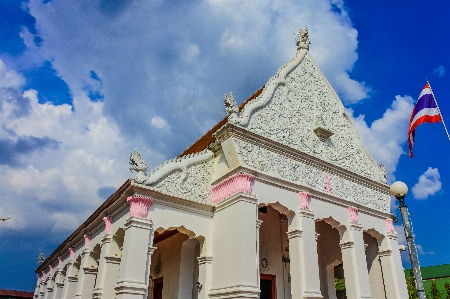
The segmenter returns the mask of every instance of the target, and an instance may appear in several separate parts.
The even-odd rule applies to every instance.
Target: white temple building
[[[148,172],[146,163],[137,150],[130,157],[131,169],[136,175],[127,181],[110,197],[35,270],[39,275],[34,297],[41,299],[115,299],[169,299],[242,298],[281,299],[340,298],[407,299],[408,295],[401,261],[397,236],[389,214],[390,198],[384,165],[379,166],[364,147],[354,124],[345,111],[343,104],[309,53],[308,31],[303,29],[297,39],[297,52],[264,86],[238,107],[231,93],[225,96],[226,117],[178,157],[168,161]],[[345,283],[345,292],[336,292],[336,280]]]

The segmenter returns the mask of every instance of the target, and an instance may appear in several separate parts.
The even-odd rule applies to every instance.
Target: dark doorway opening
[[[153,289],[152,298],[155,299],[162,299],[163,287],[163,277],[155,279],[152,281],[153,285]]]
[[[261,291],[260,295],[260,299],[276,299],[276,288],[275,284],[276,280],[275,279],[275,275],[260,274],[260,291]]]

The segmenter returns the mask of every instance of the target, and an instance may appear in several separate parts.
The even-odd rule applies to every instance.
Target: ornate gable
[[[298,50],[295,57],[280,68],[275,76],[271,77],[261,94],[246,105],[240,113],[230,109],[228,122],[280,143],[337,166],[375,181],[386,183],[385,176],[363,145],[354,124],[347,114],[341,101],[305,47]]]

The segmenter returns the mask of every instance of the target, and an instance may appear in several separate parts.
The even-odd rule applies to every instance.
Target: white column
[[[347,299],[372,299],[370,288],[369,277],[367,266],[363,237],[362,226],[357,223],[357,209],[353,207],[349,207],[350,217],[351,220],[346,231],[344,234],[343,240],[340,244],[342,253]]]
[[[53,295],[54,284],[53,275],[53,269],[51,265],[50,267],[46,281],[46,288],[45,292],[44,299],[51,299]]]
[[[40,277],[38,273],[38,275],[37,282],[35,288],[33,297],[34,299],[38,299],[39,297],[40,281]]]
[[[88,299],[92,298],[93,289],[94,289],[95,280],[97,272],[97,267],[93,268],[91,267],[92,265],[90,254],[91,250],[90,249],[90,234],[84,235],[85,241],[85,246],[83,251],[81,255],[81,262],[79,274],[78,281],[76,289],[76,293],[74,297],[76,299]]]
[[[115,288],[116,292],[116,299],[142,299],[146,298],[148,291],[150,263],[151,263],[151,255],[154,249],[152,246],[153,240],[153,224],[151,220],[147,219],[149,206],[152,204],[153,200],[148,197],[137,195],[133,195],[126,200],[130,205],[130,216],[127,220],[125,226],[125,234],[118,282]]]
[[[379,253],[379,257],[382,269],[383,276],[387,299],[407,299],[409,298],[407,290],[406,281],[401,261],[401,258],[398,243],[398,237],[392,224],[392,219],[386,219],[386,222],[388,231],[385,238],[382,243],[382,248]]]
[[[310,194],[306,192],[299,192],[300,208],[292,223],[290,230],[287,234],[289,241],[290,270],[291,278],[291,290],[292,298],[302,298],[306,299],[319,298],[323,298],[320,289],[320,283],[318,267],[318,262],[317,245],[315,237],[315,227],[314,214],[309,208]]]
[[[39,299],[43,299],[45,298],[46,288],[46,278],[45,273],[46,272],[42,271],[41,281],[39,289]]]
[[[208,294],[210,298],[258,298],[260,291],[259,287],[258,256],[257,229],[256,225],[258,209],[256,197],[251,195],[252,191],[251,187],[254,177],[244,173],[238,173],[224,180],[212,188],[213,198],[217,204],[213,221],[213,238],[212,243],[214,259],[211,270],[211,288]]]
[[[209,298],[207,293],[209,292],[211,285],[211,266],[213,258],[214,257],[208,256],[202,256],[197,258],[199,266],[199,272],[198,299],[207,299]]]
[[[58,257],[58,266],[55,272],[54,290],[51,299],[60,299],[62,296],[64,284],[64,275],[62,267],[62,261],[60,257]]]
[[[97,276],[96,283],[93,293],[93,298],[96,299],[96,298],[101,299],[99,298],[107,299],[115,297],[115,290],[114,288],[117,283],[120,266],[120,258],[118,250],[113,246],[113,236],[110,232],[111,227],[112,223],[112,217],[104,217],[103,219],[105,222],[105,234],[102,240],[101,251],[98,272]]]
[[[75,293],[78,280],[78,271],[76,263],[74,259],[74,248],[72,247],[70,248],[69,249],[69,260],[67,264],[66,276],[64,280],[64,285],[62,294],[61,299],[73,299]]]

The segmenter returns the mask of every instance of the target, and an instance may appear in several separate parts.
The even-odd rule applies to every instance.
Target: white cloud
[[[437,75],[440,78],[444,76],[446,71],[446,68],[443,66],[439,66],[433,70],[433,73]]]
[[[434,195],[441,189],[442,185],[440,179],[440,175],[438,169],[436,168],[429,167],[426,172],[422,174],[419,178],[418,182],[413,186],[412,191],[414,198],[419,199],[426,199],[430,196]]]
[[[365,146],[378,164],[383,163],[386,168],[389,181],[394,179],[393,175],[401,155],[405,153],[402,148],[407,139],[407,128],[409,119],[413,106],[413,99],[409,96],[401,96],[397,95],[390,108],[386,110],[382,117],[374,121],[369,126],[366,122],[363,115],[353,116],[353,111],[348,109],[349,114],[353,117],[356,126],[363,142]]]
[[[151,125],[157,127],[159,129],[161,129],[165,127],[169,127],[169,126],[166,120],[161,117],[157,116],[156,116],[151,119]]]
[[[137,146],[149,165],[155,165],[165,159],[174,157],[225,115],[222,98],[223,94],[233,91],[238,101],[242,101],[262,86],[282,64],[295,55],[295,35],[300,27],[308,26],[311,40],[311,53],[333,86],[347,103],[354,103],[366,97],[370,89],[364,82],[356,82],[349,74],[357,58],[357,34],[340,2],[332,2],[341,11],[332,10],[329,0],[275,1],[210,1],[196,2],[182,1],[177,4],[161,1],[124,2],[118,6],[109,5],[109,1],[69,0],[55,0],[51,1],[30,0],[27,8],[36,21],[35,26],[40,42],[36,44],[34,35],[24,28],[20,35],[27,48],[19,64],[23,66],[37,65],[49,60],[59,77],[67,83],[72,97],[72,104],[39,103],[39,90],[21,90],[25,80],[23,75],[0,62],[0,137],[13,144],[19,140],[32,137],[38,140],[49,140],[58,146],[43,148],[17,157],[17,165],[0,164],[0,190],[2,197],[16,200],[0,202],[0,212],[13,215],[15,229],[46,227],[55,231],[70,230],[94,210],[102,201],[97,191],[104,186],[120,186],[129,174],[127,160],[130,151]],[[103,101],[93,102],[86,96],[87,88],[103,95]],[[367,130],[377,131],[373,123]]]
[[[0,88],[3,89],[11,88],[15,89],[20,87],[21,86],[25,83],[25,78],[14,70],[7,70],[7,68],[4,62],[0,59]]]

